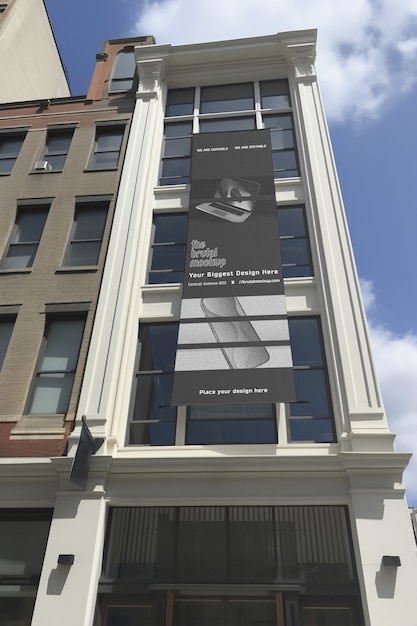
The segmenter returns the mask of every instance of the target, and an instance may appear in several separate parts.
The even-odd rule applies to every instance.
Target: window
[[[138,350],[140,355],[128,435],[128,444],[150,445],[194,445],[254,444],[277,443],[276,404],[258,403],[190,406],[187,410],[171,406],[171,400],[178,331],[178,322],[142,324],[140,328]],[[331,443],[336,441],[327,372],[319,319],[315,317],[289,317],[290,340],[293,358],[297,402],[287,404],[288,427],[286,440],[278,443],[297,442]],[[186,433],[176,439],[177,414]]]
[[[92,266],[97,265],[105,226],[108,208],[108,203],[97,203],[85,204],[83,203],[76,206],[71,238],[64,264],[66,266]]]
[[[313,276],[313,271],[305,211],[304,206],[278,206],[278,217],[280,240],[281,254],[284,278],[303,277]]]
[[[179,283],[183,282],[188,216],[185,212],[176,214],[155,214],[153,220],[153,238],[151,260],[151,265],[148,280],[148,284],[175,283]]]
[[[265,128],[269,128],[271,132],[272,156],[273,160],[274,178],[294,177],[299,175],[299,171],[295,146],[295,141],[292,117],[290,114],[282,114],[278,115],[264,115],[264,122]]]
[[[52,129],[47,131],[47,137],[46,146],[42,158],[43,161],[47,161],[53,170],[62,170],[64,166],[73,136],[74,130],[73,128],[69,129],[58,130]]]
[[[16,220],[7,250],[0,267],[4,270],[26,268],[32,267],[46,221],[49,207],[45,206],[35,206],[18,209]]]
[[[205,119],[200,121],[200,133],[219,132],[252,130],[256,129],[255,116],[241,116],[239,117],[229,117],[221,119]]]
[[[167,96],[164,139],[160,185],[186,184],[190,182],[191,137],[193,132],[221,132],[262,128],[271,128],[271,135],[275,178],[299,176],[298,165],[288,82],[286,79],[275,80],[227,85],[205,86],[198,88],[179,89],[169,90]]]
[[[45,552],[52,515],[51,510],[0,509],[0,624],[30,626],[36,598],[37,589]]]
[[[102,578],[100,582],[96,626],[113,626],[117,624],[145,624],[149,626],[213,626],[260,626],[364,626],[347,507],[346,506],[216,506],[114,507],[109,510],[109,525],[104,554]]]
[[[154,215],[153,226],[153,240],[151,248],[151,265],[148,277],[148,284],[155,284],[183,282],[188,215],[187,213],[163,213]],[[304,206],[278,206],[278,216],[282,262],[284,278],[303,277],[313,276],[313,271],[305,212]]]
[[[178,334],[178,323],[141,324],[139,339],[140,360],[136,380],[136,392],[133,413],[130,422],[128,440],[128,444],[175,445],[177,407],[171,406],[173,376]],[[276,428],[275,405],[267,404],[236,404],[232,405],[201,406],[189,407],[187,425],[186,444],[269,443],[277,441]]]
[[[279,80],[273,80],[260,82],[261,109],[285,109],[290,108],[289,88],[287,79],[283,79]]]
[[[15,321],[15,317],[7,316],[0,316],[0,370],[1,370],[6,354],[11,336],[13,331]]]
[[[293,318],[289,317],[289,323],[290,337],[293,360],[297,402],[289,404],[289,430],[288,437],[289,441],[323,442],[330,443],[336,441],[334,427],[324,350],[319,319],[314,317],[307,317]]]
[[[184,122],[175,122],[165,126],[164,137],[164,153],[160,181],[160,185],[168,185],[188,183],[190,179],[191,144],[192,130],[192,121],[186,121]]]
[[[194,95],[195,91],[193,87],[188,89],[181,89],[169,90],[168,93],[166,107],[166,116],[170,117],[188,115],[192,115],[194,107]]]
[[[132,88],[136,69],[136,64],[134,51],[134,47],[127,47],[117,54],[113,67],[113,70],[110,85],[110,91],[127,91]]]
[[[113,169],[117,168],[124,131],[124,126],[114,126],[110,125],[97,127],[93,154],[89,166],[90,169]]]
[[[139,334],[139,347],[140,353],[139,370],[136,376],[136,394],[127,443],[134,444],[167,445],[174,445],[175,441],[176,419],[177,408],[171,406],[172,385],[178,330],[178,323],[167,323],[165,324],[145,324],[141,326]]]
[[[68,409],[83,333],[85,321],[85,316],[65,318],[55,317],[47,320],[43,349],[41,355],[36,373],[28,410],[28,414],[59,414],[66,413]]]
[[[277,443],[275,404],[262,403],[207,405],[190,406],[188,409],[186,439],[185,444],[202,444],[206,445],[227,444],[254,444]]]
[[[240,84],[201,87],[201,99],[200,114],[236,111],[248,111],[254,109],[254,87],[253,83],[244,83]]]
[[[18,156],[24,140],[26,133],[20,133],[16,132],[14,133],[6,134],[0,133],[0,173],[7,174],[11,172]]]
[[[218,506],[174,507],[123,507],[110,509],[110,532],[105,552],[104,573],[105,580],[116,582],[129,581],[137,584],[180,583],[184,589],[190,584],[218,585],[223,584],[265,585],[302,582],[307,587],[325,583],[329,588],[351,583],[356,580],[347,511],[344,506]]]

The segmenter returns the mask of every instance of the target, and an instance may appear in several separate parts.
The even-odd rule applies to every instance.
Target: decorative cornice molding
[[[165,64],[163,59],[159,58],[157,59],[147,60],[145,59],[137,61],[137,69],[139,78],[138,95],[145,94],[156,96],[161,87],[161,83],[164,77]]]
[[[286,47],[289,59],[294,68],[296,78],[311,78],[316,76],[315,66],[314,66],[316,55],[315,45],[312,42],[307,44],[288,45]]]

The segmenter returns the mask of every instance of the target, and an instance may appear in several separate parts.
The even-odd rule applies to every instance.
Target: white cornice
[[[262,79],[262,69],[266,65],[269,73],[272,66],[277,75],[285,73],[289,60],[298,73],[311,73],[315,58],[316,30],[307,30],[303,31],[292,31],[259,37],[181,45],[164,44],[139,47],[135,49],[137,63],[158,59],[163,60],[166,78],[169,83],[179,81],[186,85],[188,75],[190,85],[203,74],[206,83],[222,81],[222,73],[237,75],[235,80],[243,80],[244,76],[239,76],[239,71],[245,71],[247,80],[253,79],[251,73]]]
[[[227,472],[296,472],[354,472],[374,473],[404,470],[411,458],[411,454],[395,452],[331,452],[320,447],[316,450],[304,450],[297,454],[292,453],[256,455],[233,454],[202,457],[194,451],[194,455],[187,458],[178,455],[167,457],[162,450],[153,456],[144,457],[138,452],[125,457],[95,456],[91,459],[91,472],[96,473],[123,474],[154,474],[200,472],[218,473]],[[69,457],[57,458],[14,458],[0,459],[0,479],[9,478],[20,479],[64,476],[69,470],[73,459]]]
[[[164,58],[155,58],[153,59],[137,59],[137,68],[139,79],[139,84],[138,93],[140,94],[144,93],[155,94],[160,90],[161,84],[164,77]]]

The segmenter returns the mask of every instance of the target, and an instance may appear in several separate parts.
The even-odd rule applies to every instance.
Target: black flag
[[[85,416],[82,416],[82,425],[80,437],[78,445],[71,469],[70,473],[69,480],[82,488],[85,488],[89,470],[91,456],[97,452],[105,440],[102,438],[95,439],[88,427],[86,421]]]

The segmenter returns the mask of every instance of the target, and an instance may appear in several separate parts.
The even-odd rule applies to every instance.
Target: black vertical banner
[[[195,135],[193,139],[189,219],[186,258],[172,401],[172,405],[295,401],[295,394],[281,261],[269,130],[246,131]]]

